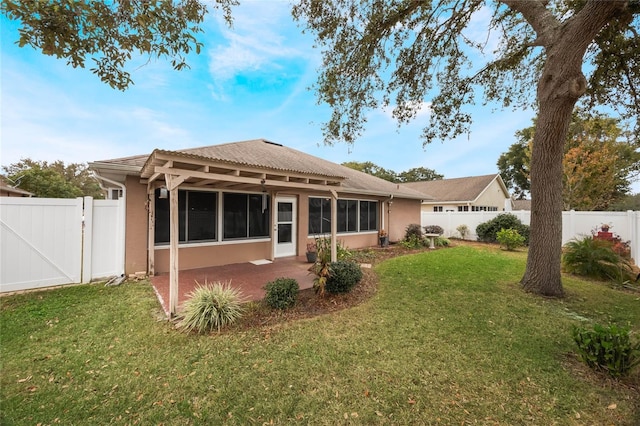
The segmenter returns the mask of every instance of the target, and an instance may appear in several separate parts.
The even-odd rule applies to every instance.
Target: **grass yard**
[[[461,246],[390,259],[376,267],[380,280],[378,294],[356,307],[331,314],[265,327],[206,336],[188,335],[175,331],[171,324],[160,320],[160,308],[148,283],[134,283],[116,287],[89,285],[1,298],[1,425],[65,424],[326,424],[635,425],[640,424],[640,367],[622,383],[590,371],[572,355],[571,325],[598,322],[631,326],[636,340],[640,331],[640,294],[616,291],[603,285],[566,277],[565,286],[568,296],[563,300],[544,299],[523,293],[516,283],[524,271],[525,253],[504,253],[490,247]]]

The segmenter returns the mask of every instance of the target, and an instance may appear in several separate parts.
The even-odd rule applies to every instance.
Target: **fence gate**
[[[94,200],[90,197],[71,199],[0,197],[0,292],[7,292],[89,281],[96,278],[122,274],[124,265],[124,227],[123,202],[108,200]],[[83,251],[85,256],[83,265]]]
[[[1,232],[0,237],[0,282],[3,292],[71,283],[81,282],[82,230],[83,199],[51,199],[2,197],[0,215]]]

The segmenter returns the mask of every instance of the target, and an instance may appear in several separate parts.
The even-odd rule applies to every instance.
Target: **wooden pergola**
[[[177,311],[179,272],[179,254],[178,189],[184,185],[205,189],[267,192],[271,197],[271,223],[272,241],[275,222],[275,205],[276,195],[281,191],[302,190],[327,194],[331,200],[331,258],[334,262],[337,257],[337,206],[338,192],[345,178],[340,176],[329,176],[310,174],[288,170],[270,169],[179,152],[155,149],[150,155],[141,171],[141,183],[147,184],[148,208],[148,274],[154,275],[155,249],[155,189],[165,186],[169,193],[170,225],[170,263],[169,267],[170,295],[169,305],[170,315],[174,316]],[[274,244],[270,245],[270,259],[274,260]]]

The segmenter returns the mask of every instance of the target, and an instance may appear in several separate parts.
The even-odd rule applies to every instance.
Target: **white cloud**
[[[233,28],[229,29],[221,19],[218,22],[222,38],[214,43],[218,45],[207,52],[210,57],[209,69],[215,81],[226,80],[244,72],[269,71],[283,69],[284,65],[278,62],[306,56],[305,50],[298,47],[300,34],[291,17],[289,4],[282,2],[248,2],[234,9],[234,15]]]

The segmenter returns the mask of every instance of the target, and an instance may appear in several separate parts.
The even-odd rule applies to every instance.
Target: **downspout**
[[[123,276],[125,272],[125,263],[126,229],[126,186],[118,182],[105,177],[101,176],[93,170],[92,173],[93,177],[97,179],[101,187],[104,188],[100,181],[103,181],[115,186],[119,187],[122,191],[122,202],[121,215],[122,227],[121,231],[122,235],[122,268],[120,271],[120,275]]]
[[[390,222],[391,206],[393,203],[394,194],[390,194],[388,199],[386,200],[387,208],[387,220],[385,221],[384,210],[385,210],[383,205],[382,214],[383,212],[382,224],[381,229],[386,229],[387,235],[390,239]],[[385,228],[385,223],[386,221],[386,226]]]

